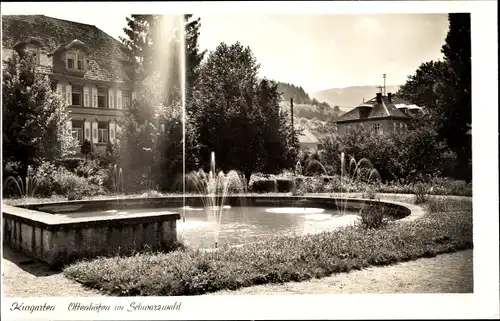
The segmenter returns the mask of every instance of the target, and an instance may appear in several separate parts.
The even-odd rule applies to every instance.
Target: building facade
[[[361,127],[375,130],[378,134],[399,133],[404,132],[407,128],[407,122],[423,113],[423,108],[410,104],[390,93],[385,96],[378,92],[375,97],[367,101],[341,116],[337,121],[337,131],[339,135],[344,135],[350,131],[357,127]]]
[[[114,143],[119,130],[118,121],[129,107],[135,96],[133,80],[133,69],[124,47],[121,43],[95,26],[38,15],[23,15],[19,16],[2,16],[2,57],[4,61],[11,57],[14,51],[27,53],[33,55],[37,64],[37,71],[49,75],[54,90],[63,98],[67,105],[70,119],[66,127],[81,144],[85,139],[92,142],[97,152],[104,153],[108,142]],[[80,147],[75,152],[80,154]]]

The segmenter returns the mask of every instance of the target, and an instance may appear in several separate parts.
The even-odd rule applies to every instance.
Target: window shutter
[[[110,122],[109,125],[109,129],[110,133],[109,134],[110,142],[114,144],[115,142],[115,135],[116,131],[115,124],[114,122]]]
[[[92,107],[97,108],[98,106],[98,102],[97,98],[98,94],[98,90],[97,87],[92,87]]]
[[[84,124],[84,131],[85,129],[84,135],[84,139],[86,139],[90,142],[92,142],[91,131],[91,123],[87,121],[85,121]]]
[[[117,89],[116,96],[117,94],[117,109],[123,109],[122,102],[122,93],[120,89]]]
[[[66,101],[67,105],[72,105],[72,89],[71,85],[67,84],[69,85],[66,85]]]
[[[98,142],[98,123],[96,122],[92,122],[92,142],[95,144],[99,143]]]
[[[108,108],[112,108],[111,109],[115,108],[114,105],[114,93],[112,89],[109,89],[108,94],[109,103],[108,104]]]
[[[84,89],[84,107],[90,107],[89,99],[90,95],[89,92],[89,88],[85,86]]]
[[[136,98],[136,93],[132,91],[131,94],[131,105],[133,102]]]

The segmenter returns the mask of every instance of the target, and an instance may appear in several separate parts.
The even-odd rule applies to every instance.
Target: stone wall
[[[15,207],[3,205],[2,231],[4,244],[25,254],[45,262],[53,266],[60,266],[71,262],[76,259],[96,257],[102,255],[128,254],[148,248],[155,250],[167,250],[172,248],[177,241],[176,222],[180,217],[178,213],[167,212],[145,213],[122,216],[109,216],[72,219],[52,214]]]

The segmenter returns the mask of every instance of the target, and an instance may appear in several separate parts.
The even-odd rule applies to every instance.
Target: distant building
[[[299,135],[299,146],[301,150],[316,150],[320,147],[320,143],[317,137],[313,134],[306,128],[304,128],[301,135]]]
[[[366,128],[372,128],[381,134],[388,133],[397,133],[406,130],[406,123],[410,120],[421,115],[423,111],[421,107],[409,103],[397,97],[391,93],[388,93],[387,96],[383,96],[382,93],[377,93],[375,97],[363,103],[352,110],[340,116],[337,122],[337,131],[339,135],[344,135],[352,129],[359,126]]]
[[[30,53],[35,56],[39,72],[46,74],[51,78],[53,88],[66,102],[71,119],[67,124],[68,129],[80,143],[86,139],[92,142],[96,148],[97,152],[104,153],[108,142],[114,143],[118,128],[117,121],[129,107],[135,95],[131,74],[133,70],[123,45],[118,41],[95,26],[38,15],[28,15],[10,16],[2,16],[2,58],[5,62],[12,55],[13,51]],[[79,153],[80,148],[75,152]]]

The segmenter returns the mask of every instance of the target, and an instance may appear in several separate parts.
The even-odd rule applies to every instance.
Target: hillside
[[[310,104],[294,104],[294,124],[301,125],[306,128],[319,139],[323,139],[329,134],[335,131],[335,122],[342,113],[338,108],[325,107],[321,108]],[[290,101],[283,101],[279,104],[283,110],[290,112]]]
[[[349,110],[363,102],[363,99],[368,100],[374,97],[379,90],[377,86],[350,86],[352,87],[340,88],[333,88],[312,93],[309,93],[309,96],[319,101],[324,101],[333,106],[337,105],[344,112]],[[385,91],[394,93],[397,91],[399,86],[395,85],[387,85]]]

